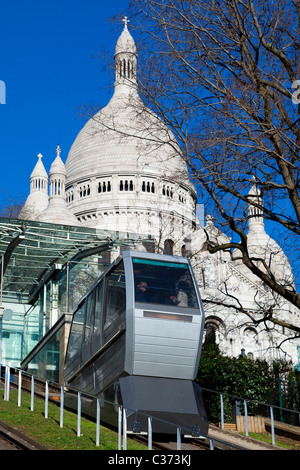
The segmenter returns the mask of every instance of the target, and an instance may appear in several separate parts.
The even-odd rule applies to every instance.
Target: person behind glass
[[[172,303],[178,306],[187,307],[188,305],[188,296],[186,292],[187,290],[187,286],[185,282],[181,281],[179,284],[177,294],[176,296],[172,296],[170,297],[171,303]]]
[[[149,300],[149,294],[147,281],[140,281],[137,287],[136,296],[136,301],[141,302],[145,302]]]

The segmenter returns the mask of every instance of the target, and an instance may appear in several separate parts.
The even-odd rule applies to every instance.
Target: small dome
[[[40,152],[38,155],[38,161],[35,166],[31,174],[30,179],[30,192],[20,213],[18,219],[30,220],[35,219],[39,214],[45,210],[48,204],[48,196],[47,192],[48,186],[48,176],[44,166],[41,160],[43,155]]]
[[[261,230],[256,231],[252,229],[248,233],[247,237],[248,241],[247,246],[251,258],[263,259],[266,264],[271,270],[275,277],[276,281],[286,286],[292,287],[294,284],[294,278],[291,266],[287,257],[282,249],[275,240],[270,237],[265,231]],[[258,261],[259,266],[261,270],[265,269],[263,263]]]
[[[123,20],[125,24],[125,25],[124,29],[119,38],[116,44],[115,51],[115,55],[125,52],[129,53],[136,54],[136,46],[133,38],[128,30],[127,26],[128,20],[126,16]]]
[[[57,155],[50,168],[49,176],[54,175],[54,174],[66,176],[66,171],[65,166],[60,156],[61,151],[59,146],[57,146],[56,153]]]
[[[257,266],[263,271],[266,271],[266,265],[270,269],[276,280],[283,285],[293,287],[294,283],[294,278],[291,266],[287,257],[281,247],[266,233],[265,228],[262,208],[263,204],[260,191],[255,181],[248,194],[248,206],[249,222],[247,238],[247,247],[250,258],[252,258]],[[241,253],[239,249],[234,249],[232,259],[238,264],[240,269],[255,280],[257,280],[256,276],[249,271],[247,267],[242,264],[241,259]],[[249,202],[259,205],[255,206]]]
[[[48,179],[48,176],[44,166],[41,160],[42,159],[42,155],[40,152],[38,155],[38,161],[35,166],[31,174],[30,178],[44,178]]]
[[[65,166],[60,156],[61,150],[59,146],[56,147],[56,157],[51,166],[49,175],[50,183],[50,193],[49,202],[46,209],[35,219],[42,222],[75,226],[81,225],[80,224],[77,219],[67,207],[65,196],[65,185],[66,173]]]
[[[67,208],[64,200],[60,198],[50,198],[49,203],[47,207],[35,220],[42,222],[65,225],[74,226],[79,226],[81,225],[77,219]]]

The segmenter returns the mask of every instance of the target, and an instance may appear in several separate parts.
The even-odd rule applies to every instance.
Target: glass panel
[[[114,317],[121,314],[125,312],[126,306],[126,297],[125,280],[125,276],[123,262],[121,262],[108,277],[107,298],[106,326],[111,323]]]
[[[40,378],[46,380],[50,380],[54,382],[59,383],[59,374],[60,352],[60,348],[61,332],[59,329],[50,339],[44,346],[34,357],[27,367],[26,370],[32,374],[36,374]]]
[[[50,327],[50,316],[52,301],[52,280],[50,280],[46,285],[45,287],[46,291],[45,312],[45,316],[44,321],[45,319],[44,328],[45,326],[45,331],[48,331]]]
[[[86,314],[85,331],[85,335],[84,337],[86,341],[89,338],[92,326],[94,314],[94,293],[91,293],[88,297],[85,302],[86,304]]]
[[[68,345],[67,358],[69,360],[80,350],[83,340],[84,324],[85,302],[74,314],[70,333]]]
[[[133,263],[135,291],[135,300],[139,302],[177,306],[185,308],[198,308],[198,304],[194,285],[189,268],[188,264],[176,263],[142,259],[138,258],[133,258]]]
[[[103,301],[103,289],[104,283],[102,280],[101,283],[97,286],[96,293],[96,298],[95,313],[94,328],[94,332],[98,329],[100,328],[101,324],[102,311]]]
[[[77,302],[80,302],[80,300],[86,293],[99,277],[102,271],[99,268],[98,264],[89,259],[89,260],[82,262],[70,263],[69,280],[69,311],[76,307]]]
[[[68,267],[66,267],[60,273],[57,279],[58,295],[58,301],[59,317],[63,314],[67,312],[68,301],[67,297],[68,293],[67,279],[68,279],[67,273]]]
[[[23,335],[23,325],[24,313],[18,312],[19,305],[9,304],[4,309],[2,320],[0,320],[0,360],[3,364],[12,366],[15,365],[19,365],[22,359]]]
[[[36,345],[43,336],[44,332],[44,296],[42,292],[38,300],[26,313],[24,317],[24,326],[23,324],[24,332],[24,338],[22,356],[22,361]]]

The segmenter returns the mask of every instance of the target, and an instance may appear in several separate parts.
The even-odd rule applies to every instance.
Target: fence
[[[138,413],[147,417],[148,429],[148,450],[152,450],[152,424],[153,420],[158,420],[172,426],[176,429],[177,443],[177,450],[181,450],[181,437],[182,431],[193,436],[208,439],[210,450],[214,450],[215,442],[225,445],[234,449],[242,449],[234,445],[187,428],[179,427],[176,424],[139,412]],[[116,404],[74,389],[68,388],[68,390],[77,393],[77,436],[81,437],[81,403],[83,395],[88,397],[96,399],[96,446],[100,446],[100,437],[101,401],[115,405]],[[239,402],[244,404],[244,411],[245,433],[249,437],[248,404],[250,402],[268,407],[271,420],[271,426],[272,444],[275,444],[274,408],[298,414],[300,420],[300,411],[291,410],[268,404],[261,403],[254,400],[248,400],[238,397],[232,396],[227,394],[227,396]],[[118,404],[118,450],[127,450],[127,412],[138,412]],[[18,407],[21,407],[22,378],[25,375],[30,378],[31,384],[30,390],[31,398],[30,410],[34,412],[35,380],[35,376],[14,367],[13,370],[17,372],[18,380]],[[4,384],[4,400],[9,402],[11,375],[11,368],[5,365]],[[220,425],[223,430],[225,426],[224,419],[224,394],[207,389],[202,389],[206,391],[220,396]],[[64,386],[60,386],[60,427],[63,428],[64,416],[64,401],[65,393]],[[49,388],[49,380],[45,382],[45,419],[48,418]],[[2,369],[0,364],[0,371]],[[51,384],[57,386],[57,384]],[[2,377],[0,378],[1,383]]]
[[[181,436],[182,432],[209,440],[210,450],[214,450],[216,442],[235,449],[242,449],[232,444],[216,439],[187,428],[179,427],[174,423],[169,422],[156,417],[151,416],[144,413],[138,412],[141,415],[146,416],[148,425],[147,436],[148,434],[148,450],[152,450],[152,424],[154,420],[163,422],[174,427],[176,434],[176,446],[177,450],[181,450]],[[80,391],[68,387],[68,391],[77,393],[77,436],[81,437],[81,404],[83,396],[97,399],[96,414],[96,446],[100,446],[100,421],[101,419],[100,408],[101,401],[115,405],[116,404],[108,401]],[[127,450],[127,412],[137,412],[137,411],[118,405],[118,450]],[[23,376],[28,376],[31,382],[30,389],[31,398],[30,401],[30,410],[34,412],[35,382],[35,376],[14,367],[13,368],[18,378],[18,407],[21,407],[22,380]],[[10,396],[10,384],[12,381],[11,368],[8,366],[4,366],[5,371],[4,376],[4,400],[9,402]],[[64,403],[65,393],[64,386],[60,386],[60,427],[63,428],[64,418]],[[48,417],[49,387],[49,381],[42,381],[45,385],[45,411],[44,415],[46,420]],[[59,386],[56,384],[52,383],[53,386]]]
[[[243,430],[248,438],[250,432],[249,427],[251,417],[249,415],[248,409],[250,404],[261,407],[260,409],[264,408],[268,409],[268,414],[270,419],[270,423],[272,444],[275,445],[275,426],[274,411],[278,410],[282,416],[282,412],[286,412],[298,415],[298,423],[300,423],[300,411],[290,409],[270,404],[260,402],[256,400],[246,399],[239,397],[233,395],[220,393],[215,391],[204,388],[201,389],[204,391],[215,395],[219,395],[220,399],[220,426],[223,430],[225,428],[224,411],[224,398],[225,396],[231,400],[239,409],[239,415],[245,417],[242,421]],[[240,417],[236,415],[235,420],[241,423],[241,419],[238,418]],[[258,427],[260,427],[260,423],[258,423]]]

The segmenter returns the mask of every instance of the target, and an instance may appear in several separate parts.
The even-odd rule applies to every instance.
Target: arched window
[[[98,193],[105,192],[110,192],[111,190],[111,182],[109,181],[105,182],[106,181],[102,182],[99,182],[98,185]]]
[[[224,338],[225,332],[225,325],[223,321],[218,317],[214,315],[211,315],[206,318],[205,323],[204,329],[205,335],[205,341],[214,342],[219,343],[220,339]]]
[[[173,251],[174,243],[171,239],[168,239],[164,241],[164,248],[163,253],[169,255],[173,255]]]
[[[132,63],[129,59],[128,62],[128,78],[132,79],[133,78],[132,69]]]
[[[80,198],[85,197],[90,195],[90,185],[83,185],[85,186],[79,188],[79,194]],[[59,181],[58,183],[57,190],[59,193],[64,190],[63,186]],[[98,190],[99,192],[99,187]]]
[[[251,339],[255,337],[257,334],[257,332],[255,328],[251,327],[246,327],[244,330],[243,335],[246,336]]]

